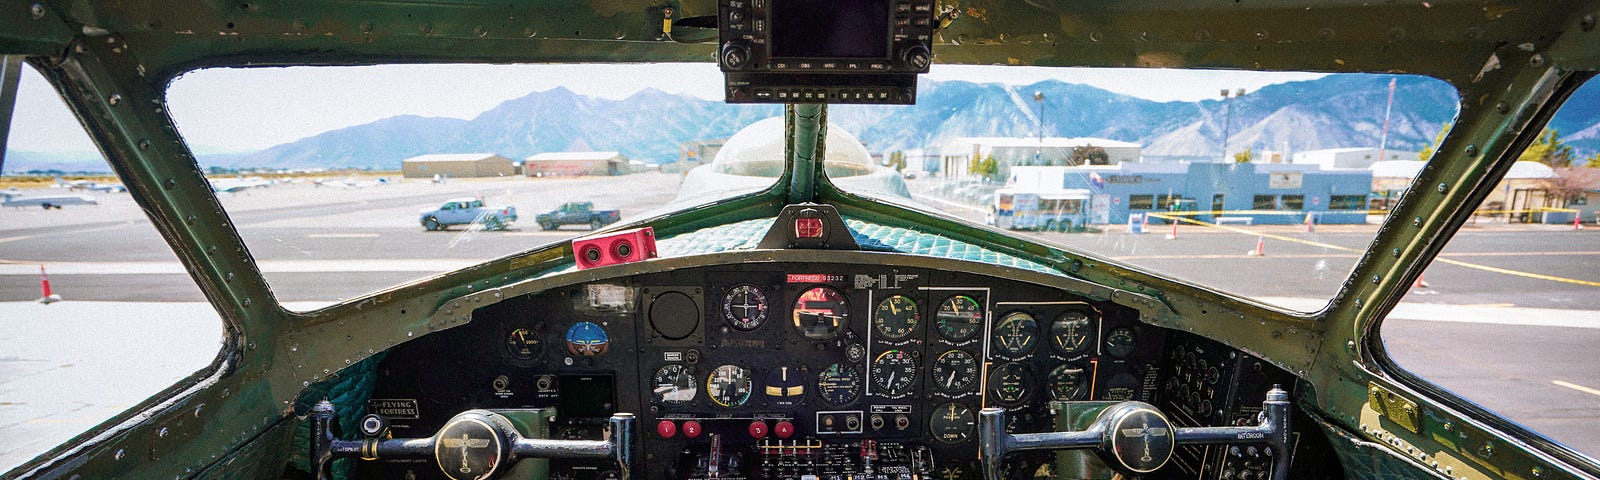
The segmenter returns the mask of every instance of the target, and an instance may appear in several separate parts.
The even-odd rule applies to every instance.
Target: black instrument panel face
[[[1033,284],[966,273],[856,265],[811,263],[706,267],[606,280],[515,297],[476,310],[472,323],[398,346],[382,363],[369,411],[405,414],[391,420],[397,436],[428,436],[454,413],[471,408],[511,409],[554,408],[553,435],[559,438],[598,438],[605,418],[615,411],[638,415],[640,475],[648,479],[853,477],[909,480],[914,477],[979,479],[977,411],[990,405],[1009,408],[1012,433],[1051,431],[1052,418],[1047,405],[1052,400],[1154,400],[1167,331],[1138,323],[1136,310]],[[438,472],[416,464],[379,462],[361,468],[375,476],[434,478]],[[551,478],[604,478],[614,474],[599,464],[551,462]],[[1050,454],[1018,454],[1009,460],[1018,472],[1050,463]]]

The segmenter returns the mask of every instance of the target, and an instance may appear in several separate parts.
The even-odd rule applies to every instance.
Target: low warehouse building
[[[632,169],[628,158],[615,151],[597,152],[550,152],[538,154],[528,157],[524,163],[524,173],[529,176],[597,176],[620,175],[631,173]]]
[[[468,153],[466,154],[432,154],[416,156],[402,161],[402,173],[405,178],[431,178],[437,175],[456,178],[515,176],[515,169],[511,160],[493,153]]]

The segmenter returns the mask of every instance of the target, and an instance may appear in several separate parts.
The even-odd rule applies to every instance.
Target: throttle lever
[[[1001,469],[1005,455],[1015,451],[1075,449],[1093,449],[1107,464],[1120,471],[1133,474],[1147,474],[1166,465],[1177,445],[1201,443],[1218,444],[1265,443],[1270,447],[1275,460],[1271,480],[1288,479],[1291,415],[1288,393],[1275,384],[1267,393],[1258,425],[1246,427],[1220,427],[1174,428],[1158,409],[1144,402],[1123,402],[1105,408],[1086,430],[1029,434],[1009,434],[1005,432],[1005,409],[985,408],[980,413],[980,446],[985,480],[1001,480]]]
[[[489,478],[504,472],[500,467],[524,458],[576,458],[609,459],[616,461],[621,480],[630,480],[634,418],[631,413],[616,413],[608,421],[610,426],[606,439],[598,441],[529,439],[522,436],[505,416],[486,410],[469,410],[452,417],[432,438],[384,439],[372,434],[361,440],[343,440],[334,437],[331,427],[336,415],[332,402],[321,400],[313,408],[311,414],[311,459],[316,478],[326,480],[328,464],[338,457],[359,457],[364,460],[387,458],[432,458],[445,476],[453,480]]]

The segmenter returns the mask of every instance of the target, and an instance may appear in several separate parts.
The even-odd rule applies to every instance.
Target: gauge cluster
[[[1008,430],[1019,433],[1052,431],[1049,402],[1057,400],[1155,400],[1168,331],[1138,323],[1136,310],[1033,284],[958,272],[816,263],[812,264],[698,268],[600,281],[511,298],[475,310],[472,323],[399,346],[382,363],[369,411],[389,416],[397,434],[426,433],[463,408],[554,409],[551,435],[560,438],[600,438],[603,420],[615,411],[639,415],[644,463],[636,473],[648,479],[761,478],[979,479],[977,411],[996,406],[1010,409]],[[551,478],[578,480],[616,475],[602,466],[554,462]],[[415,465],[374,463],[363,467],[374,476],[431,478],[438,476]],[[1048,454],[1013,456],[1014,468],[1036,468],[1051,461]]]

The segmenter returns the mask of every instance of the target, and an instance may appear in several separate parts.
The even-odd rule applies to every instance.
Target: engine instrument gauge
[[[1112,330],[1107,335],[1105,341],[1106,352],[1112,356],[1118,358],[1123,358],[1132,353],[1135,349],[1137,345],[1137,340],[1134,332],[1130,328],[1124,327]]]
[[[759,287],[747,284],[737,286],[729,290],[724,296],[722,303],[722,311],[723,319],[733,328],[740,331],[752,331],[760,327],[767,319],[769,312],[769,304],[766,296]]]
[[[1084,373],[1084,369],[1071,365],[1061,365],[1050,372],[1048,381],[1051,394],[1053,399],[1063,401],[1077,400],[1087,388],[1087,377]]]
[[[1084,353],[1087,348],[1092,345],[1091,339],[1093,326],[1089,316],[1084,312],[1073,310],[1062,315],[1059,319],[1052,323],[1050,330],[1050,339],[1056,350],[1067,355],[1076,355]]]
[[[895,349],[883,352],[874,359],[871,366],[870,374],[873,384],[880,389],[877,393],[885,396],[896,397],[908,394],[915,381],[918,369],[917,360],[908,351]]]
[[[935,317],[936,329],[942,336],[951,341],[958,342],[972,338],[978,331],[983,319],[983,310],[972,297],[964,295],[955,295],[943,301],[936,312]]]
[[[935,407],[929,421],[930,433],[936,441],[947,444],[956,444],[963,443],[971,439],[975,426],[975,418],[971,409],[964,404],[956,403],[946,403]]]
[[[797,369],[785,366],[772,369],[765,375],[763,390],[764,395],[770,405],[779,408],[791,408],[799,405],[806,393],[805,382],[805,376]]]
[[[810,340],[828,340],[834,338],[847,323],[849,315],[849,305],[842,293],[832,287],[818,286],[807,290],[800,294],[795,303],[793,310],[793,323],[799,333]]]
[[[506,339],[507,352],[514,358],[521,360],[531,360],[538,356],[542,349],[542,343],[538,333],[528,328],[516,328],[507,334]]]
[[[1018,363],[1005,363],[991,370],[988,379],[988,392],[997,402],[1007,405],[1016,405],[1026,400],[1031,393],[1033,381],[1031,373],[1026,366]]]
[[[844,406],[853,403],[859,398],[861,387],[860,373],[852,366],[833,362],[818,375],[817,388],[822,401],[834,407]]]
[[[876,307],[873,323],[877,333],[887,340],[898,340],[906,337],[913,333],[920,322],[920,315],[917,304],[909,297],[902,295],[895,295],[881,301]]]
[[[659,368],[653,377],[654,386],[652,392],[656,400],[670,405],[681,405],[693,401],[698,391],[698,386],[693,374],[685,365],[671,364]]]
[[[997,352],[1006,356],[1018,356],[1031,351],[1037,342],[1037,321],[1030,315],[1023,312],[1015,312],[1004,317],[1000,323],[995,326],[991,339],[991,352]]]
[[[713,402],[724,407],[738,407],[744,405],[749,399],[752,389],[752,380],[749,370],[735,365],[723,365],[718,367],[709,375],[706,386],[706,391]]]
[[[933,382],[941,391],[951,394],[958,394],[970,391],[975,384],[979,374],[978,364],[974,356],[964,351],[958,350],[951,350],[939,355],[932,364],[931,371]]]
[[[592,322],[585,321],[574,324],[567,331],[565,337],[568,351],[571,355],[590,357],[604,355],[608,349],[609,343],[609,336],[603,328]]]

